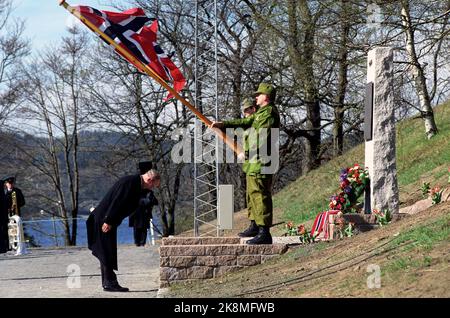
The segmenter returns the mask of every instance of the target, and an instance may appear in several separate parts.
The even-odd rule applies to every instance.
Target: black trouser
[[[134,235],[134,240],[136,245],[139,246],[144,246],[146,243],[147,234],[147,230],[144,226],[144,228],[138,228],[134,227],[133,229]]]
[[[102,281],[102,286],[105,287],[109,287],[117,284],[117,277],[113,269],[108,267],[104,265],[100,262],[101,271]]]
[[[7,223],[3,224],[0,224],[0,253],[5,253],[9,251],[10,250],[9,241],[8,230]]]

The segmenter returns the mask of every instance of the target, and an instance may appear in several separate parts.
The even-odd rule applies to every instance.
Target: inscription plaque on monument
[[[373,82],[370,82],[366,84],[365,106],[365,118],[364,133],[364,137],[365,141],[369,141],[372,140],[373,115],[373,92],[374,86]]]

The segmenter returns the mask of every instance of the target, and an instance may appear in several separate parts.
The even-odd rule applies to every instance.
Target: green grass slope
[[[432,186],[437,185],[443,186],[447,184],[448,167],[450,166],[450,101],[435,108],[435,117],[439,131],[438,135],[429,140],[425,137],[423,120],[419,118],[406,120],[397,125],[397,167],[401,206],[421,199],[421,194],[419,190],[423,182],[430,182]],[[342,155],[330,161],[319,168],[296,180],[274,196],[274,208],[279,220],[286,221],[292,221],[297,224],[313,219],[318,213],[328,209],[329,197],[338,191],[340,169],[358,163],[364,166],[364,144],[361,144]]]
[[[443,202],[419,213],[374,230],[341,240],[291,247],[287,253],[257,266],[250,267],[212,280],[203,280],[172,284],[168,296],[173,297],[189,297],[193,298],[212,297],[255,297],[268,298],[283,297],[294,298],[319,297],[450,297],[450,269],[448,265],[450,260],[449,248],[450,238],[450,202]],[[373,275],[377,271],[380,276],[379,285],[374,285]]]

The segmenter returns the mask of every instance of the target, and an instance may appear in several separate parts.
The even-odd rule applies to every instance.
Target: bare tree
[[[85,99],[84,92],[89,74],[83,57],[86,53],[86,36],[77,29],[69,29],[70,35],[63,38],[61,46],[49,49],[33,62],[24,71],[27,83],[24,89],[26,94],[24,106],[19,109],[16,117],[26,119],[34,124],[23,128],[25,132],[33,131],[36,136],[46,137],[37,141],[40,147],[22,148],[23,160],[29,165],[33,166],[40,175],[44,176],[52,186],[54,191],[51,195],[45,192],[40,192],[36,195],[49,205],[58,207],[57,213],[62,219],[66,245],[76,245],[77,233],[77,220],[79,208],[80,177],[79,168],[79,132],[82,127],[84,119],[82,110]]]
[[[419,116],[424,120],[425,134],[428,139],[439,132],[434,117],[433,106],[448,97],[450,86],[448,67],[449,63],[448,50],[444,50],[449,44],[448,38],[449,34],[448,21],[450,14],[450,1],[429,1],[425,2],[413,0],[404,0],[400,1],[379,2],[385,16],[383,27],[385,34],[384,43],[397,48],[395,59],[396,67],[396,83],[402,86],[396,92],[396,97],[398,104],[410,110],[409,115],[414,111],[419,112]]]
[[[414,80],[416,91],[419,99],[421,114],[424,121],[427,138],[429,139],[439,132],[435,122],[433,110],[431,104],[431,100],[427,85],[423,67],[419,61],[416,51],[415,27],[411,17],[410,4],[410,0],[401,0],[401,14],[402,22],[405,34],[405,46],[409,63],[409,70]],[[448,21],[448,15],[446,19]]]
[[[19,100],[22,84],[22,79],[17,74],[17,67],[20,65],[22,58],[29,54],[29,48],[27,43],[23,38],[24,25],[23,21],[19,20],[12,21],[11,15],[12,11],[12,0],[0,0],[0,125],[4,123],[9,114],[13,111]]]
[[[281,48],[274,54],[280,54],[284,50],[289,58],[288,63],[293,74],[291,84],[297,91],[301,89],[301,100],[298,104],[304,106],[303,118],[300,123],[296,120],[286,124],[285,130],[291,138],[305,138],[305,145],[306,155],[304,167],[305,172],[320,166],[321,144],[321,132],[324,127],[322,123],[321,106],[317,75],[318,71],[314,69],[319,65],[315,57],[319,21],[323,16],[325,6],[320,3],[313,3],[306,1],[294,1],[272,2],[265,8],[253,1],[244,1],[251,9],[253,16],[259,23],[259,27],[267,30],[272,37],[278,37],[281,41]],[[266,43],[268,52],[273,49],[270,44]]]
[[[100,43],[98,50],[99,54],[93,54],[92,60],[96,67],[96,79],[91,84],[89,88],[91,99],[89,110],[91,115],[90,124],[119,132],[123,137],[125,143],[115,155],[107,158],[103,164],[105,169],[115,170],[118,175],[136,171],[131,169],[123,170],[114,169],[124,162],[136,168],[138,162],[142,160],[152,161],[162,176],[162,186],[156,193],[160,203],[160,209],[166,222],[162,222],[164,235],[172,235],[174,230],[175,206],[178,199],[182,172],[184,163],[177,164],[171,163],[171,135],[174,130],[188,124],[188,118],[185,109],[175,101],[163,101],[168,93],[150,77],[140,74],[136,69]]]

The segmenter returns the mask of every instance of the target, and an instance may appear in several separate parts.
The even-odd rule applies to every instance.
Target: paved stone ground
[[[159,284],[159,257],[158,246],[137,247],[129,245],[121,245],[118,249],[118,261],[119,269],[116,273],[120,284],[130,289],[129,293],[118,293],[104,292],[101,287],[101,280],[99,262],[86,247],[77,247],[54,249],[27,249],[32,253],[16,257],[13,253],[0,254],[0,297],[38,298],[103,298],[126,297],[135,298],[139,297],[156,298]],[[77,279],[73,277],[73,272],[68,271],[68,267],[75,263],[80,268],[80,288],[69,288],[68,285],[77,284]]]

